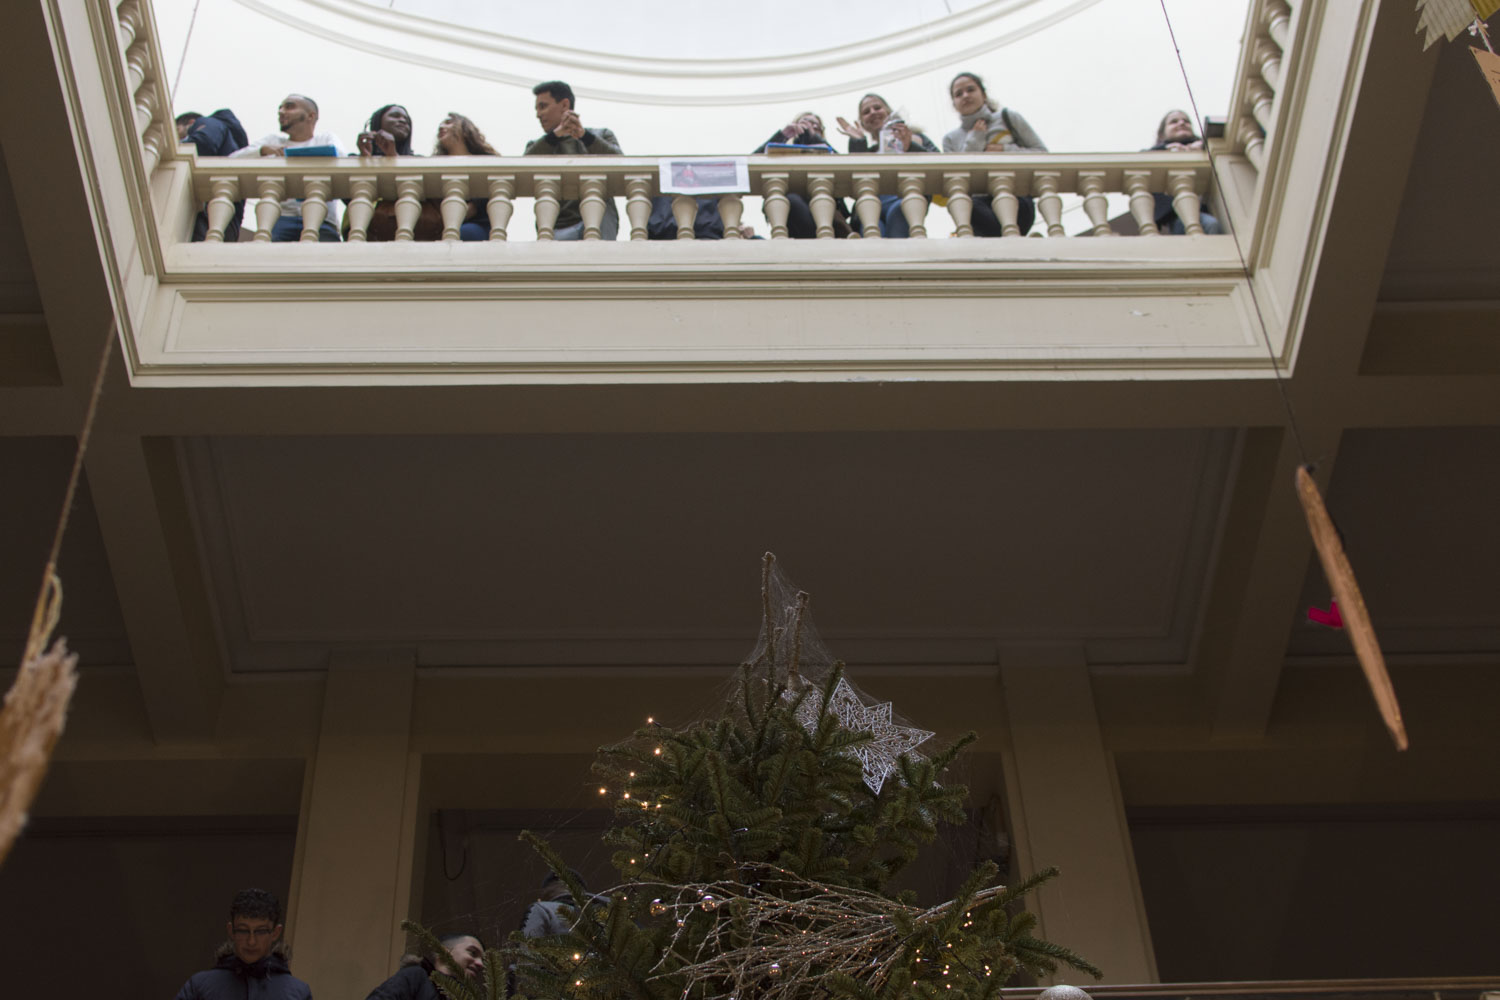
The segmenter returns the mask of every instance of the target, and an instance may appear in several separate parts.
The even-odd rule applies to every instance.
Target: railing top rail
[[[490,176],[513,176],[516,196],[531,197],[534,177],[562,177],[568,197],[582,176],[605,176],[610,196],[624,196],[627,177],[649,177],[652,194],[657,194],[661,157],[599,156],[500,157],[472,156],[402,157],[291,157],[198,158],[192,151],[183,151],[192,168],[195,197],[207,199],[212,177],[236,177],[244,193],[254,195],[258,177],[274,176],[286,179],[288,196],[296,196],[304,177],[332,177],[338,195],[351,177],[372,176],[388,180],[409,176],[423,177],[430,194],[440,194],[442,177],[467,176],[475,197],[481,197]],[[1121,190],[1126,174],[1144,173],[1151,190],[1167,190],[1167,173],[1191,172],[1199,189],[1206,187],[1212,169],[1205,153],[1135,152],[1131,153],[997,154],[962,156],[944,154],[804,156],[750,155],[748,159],[751,192],[759,192],[763,178],[785,173],[795,191],[817,174],[837,177],[839,195],[849,195],[848,185],[856,175],[878,175],[884,188],[895,184],[898,175],[920,175],[933,193],[941,193],[945,176],[968,175],[973,190],[981,193],[991,172],[1010,172],[1016,176],[1018,194],[1037,174],[1056,173],[1060,190],[1075,190],[1081,174],[1099,173],[1105,190]]]

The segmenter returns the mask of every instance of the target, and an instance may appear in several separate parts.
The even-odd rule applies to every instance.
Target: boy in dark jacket
[[[194,144],[200,156],[227,156],[248,144],[247,134],[233,112],[228,109],[221,109],[206,117],[196,112],[186,112],[175,119],[179,141]],[[235,203],[235,212],[225,230],[225,242],[238,242],[246,202],[242,199]],[[191,241],[198,242],[205,239],[208,227],[206,212],[200,210],[195,222]]]
[[[246,889],[237,893],[231,903],[228,929],[230,940],[218,950],[215,968],[194,974],[177,993],[176,1000],[312,1000],[309,985],[290,975],[286,950],[281,938],[284,928],[280,903],[272,893],[258,889]]]

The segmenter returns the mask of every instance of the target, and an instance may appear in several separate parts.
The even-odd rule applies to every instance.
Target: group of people
[[[924,153],[1047,152],[1046,144],[1021,114],[990,97],[980,76],[966,71],[955,76],[947,89],[960,124],[942,137],[940,147],[919,128],[900,119],[888,100],[872,92],[861,99],[855,121],[835,119],[851,153]],[[375,110],[356,139],[356,151],[348,151],[336,135],[320,127],[317,102],[293,93],[278,108],[278,130],[252,143],[233,113],[224,109],[207,116],[188,111],[176,119],[178,135],[205,156],[286,156],[289,150],[317,151],[321,155],[414,156],[413,123],[405,106],[389,103]],[[621,143],[608,127],[583,125],[572,88],[562,81],[548,81],[533,88],[535,114],[543,133],[525,145],[523,155],[621,155]],[[451,112],[438,126],[431,155],[499,155],[470,118]],[[755,152],[782,147],[832,147],[822,117],[809,110],[772,134]],[[1153,150],[1197,150],[1204,146],[1186,112],[1174,110],[1161,119]],[[905,238],[911,232],[898,194],[880,195],[879,231],[886,238]],[[806,197],[789,192],[788,235],[798,239],[814,238],[817,230]],[[295,241],[302,238],[301,200],[287,198],[271,231],[272,241]],[[581,240],[585,231],[577,199],[562,200],[551,237],[556,240]],[[677,225],[668,196],[654,198],[646,233],[650,239],[676,239]],[[972,225],[976,236],[1001,237],[1003,226],[986,194],[972,196]],[[724,232],[715,197],[699,197],[694,232],[698,239],[721,239]],[[472,199],[460,229],[460,238],[471,241],[490,239],[487,200]],[[392,202],[377,203],[366,233],[371,241],[394,240],[397,226]],[[412,238],[419,240],[439,240],[443,227],[437,199],[425,201]],[[1169,196],[1158,193],[1155,222],[1162,233],[1183,233]],[[620,223],[613,199],[607,199],[599,237],[616,240]],[[1033,198],[1019,197],[1016,223],[1024,236],[1036,218]],[[835,236],[850,235],[855,225],[843,200],[836,202]],[[319,240],[338,241],[342,234],[330,217],[320,225]],[[239,203],[224,239],[238,240],[244,203]],[[207,232],[206,214],[199,213],[192,239],[202,240]],[[1218,221],[1206,213],[1200,218],[1207,233],[1223,232]]]
[[[263,889],[244,889],[234,896],[229,907],[228,938],[215,954],[215,967],[192,975],[177,993],[177,1000],[311,1000],[311,987],[290,972],[290,953],[284,941],[284,914],[277,896]],[[397,972],[372,989],[365,1000],[447,1000],[432,978],[433,971],[458,979],[483,980],[486,948],[476,935],[460,932],[440,936],[441,952],[403,955]],[[520,923],[521,934],[532,939],[570,932],[574,902],[564,881],[552,873],[543,882],[539,899],[528,907]]]

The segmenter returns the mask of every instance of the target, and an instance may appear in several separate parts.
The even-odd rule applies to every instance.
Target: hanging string
[[[201,0],[194,0],[194,5],[190,17],[187,33],[184,40],[182,52],[171,88],[171,96],[175,96],[178,91],[178,87],[183,70],[196,18]]]
[[[1254,281],[1238,234],[1234,234],[1234,242],[1237,255],[1255,313],[1261,336],[1275,381],[1302,464],[1313,469],[1313,464],[1308,455],[1286,381],[1283,376],[1280,363],[1269,337],[1268,328],[1255,287]],[[1165,0],[1159,0],[1160,5],[1198,131],[1199,136],[1205,135],[1203,122],[1189,78]],[[1209,158],[1211,171],[1217,182],[1220,178],[1217,160],[1206,140],[1203,145]]]
[[[61,509],[46,563],[22,662],[32,660],[44,651],[60,618],[62,597],[62,584],[57,572],[57,563],[73,508],[87,450],[102,393],[105,375],[115,341],[115,325],[112,320],[107,326],[103,344]]]

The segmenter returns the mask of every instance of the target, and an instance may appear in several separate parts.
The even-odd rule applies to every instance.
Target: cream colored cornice
[[[827,96],[908,78],[1002,48],[1093,7],[1101,0],[994,0],[911,29],[835,47],[782,56],[747,59],[670,59],[628,56],[570,48],[473,29],[377,7],[357,0],[237,0],[241,5],[304,32],[356,50],[460,74],[529,88],[537,80],[566,76],[582,97],[642,104],[718,106],[753,105]],[[859,76],[848,75],[857,66]]]

